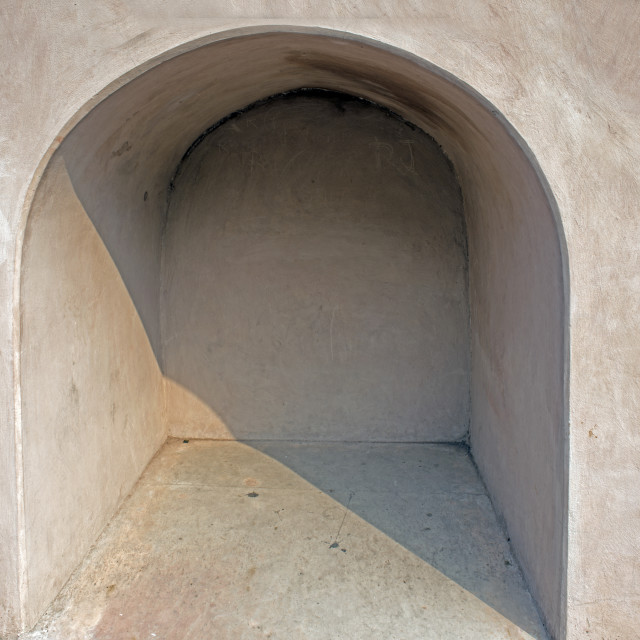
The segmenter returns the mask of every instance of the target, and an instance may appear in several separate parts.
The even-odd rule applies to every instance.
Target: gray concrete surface
[[[464,448],[445,445],[360,444],[184,441],[171,439],[151,463],[136,488],[35,630],[22,636],[23,640],[158,638],[182,640],[192,638],[373,639],[468,640],[546,638],[507,543],[497,523],[485,490]]]
[[[26,0],[1,6],[2,91],[0,95],[0,482],[0,635],[25,625],[30,591],[27,568],[23,462],[23,430],[21,388],[21,274],[22,240],[34,194],[52,154],[82,117],[119,87],[176,54],[215,40],[230,29],[282,30],[283,24],[308,33],[324,29],[369,39],[376,47],[390,45],[469,84],[513,125],[539,163],[558,203],[560,223],[566,237],[564,296],[571,287],[571,305],[563,319],[567,338],[560,346],[544,327],[556,325],[543,298],[529,301],[541,312],[517,318],[530,340],[513,335],[488,353],[505,353],[510,369],[500,369],[501,359],[486,359],[473,404],[487,400],[481,413],[487,444],[476,438],[474,449],[478,463],[485,457],[484,476],[509,527],[534,589],[557,638],[634,637],[638,629],[640,554],[638,494],[640,435],[637,426],[640,349],[636,338],[640,299],[637,275],[639,224],[635,203],[640,200],[638,123],[640,14],[636,3],[517,1],[505,5],[490,1],[438,3],[320,2],[305,10],[281,2],[226,3],[224,9],[199,0],[186,4],[112,0],[106,3]],[[243,84],[264,95],[293,86],[273,81],[272,72],[291,70],[267,47],[236,56],[219,48],[213,59],[149,81],[151,89],[116,110],[114,101],[86,140],[102,141],[104,154],[93,154],[91,145],[78,148],[76,174],[91,163],[84,184],[94,183],[82,196],[86,211],[95,218],[106,198],[131,207],[150,201],[158,211],[167,180],[186,146],[214,120],[256,98]],[[436,108],[422,111],[421,123],[442,112],[442,90],[413,66],[405,74],[397,60],[382,74],[381,60],[364,47],[364,55],[342,66],[343,91],[367,75],[371,97],[383,103],[402,92]],[[150,227],[146,234],[137,229],[118,241],[130,248],[118,256],[118,245],[109,247],[157,354],[155,291],[159,248],[143,246],[157,232]],[[557,264],[543,251],[538,260],[526,242],[511,244],[508,240],[481,254],[490,258],[470,292],[494,282],[496,296],[486,300],[488,306],[528,293],[528,280],[510,281],[513,272],[547,281],[548,273],[539,264]],[[473,141],[480,166],[471,167],[466,184],[496,186],[486,175],[517,175],[513,160],[493,136],[483,137],[487,127],[470,104],[453,100],[454,112],[478,126],[475,135],[463,126],[460,145]],[[557,354],[567,352],[563,417],[556,419],[557,403],[544,396],[518,394],[527,384],[532,353],[537,379],[546,379],[543,353]],[[477,217],[477,229],[469,228],[470,252],[483,229],[496,238],[510,236],[539,218]],[[110,216],[103,212],[102,238],[118,238],[117,219],[157,224],[158,216],[131,215],[128,209]],[[213,411],[185,389],[165,379],[164,389],[217,422],[220,434],[227,429]],[[498,190],[485,196],[485,204],[515,200],[531,211],[528,191]],[[124,150],[128,117],[133,131],[145,131],[140,156]],[[485,324],[498,336],[513,324],[488,313]],[[177,93],[189,98],[185,119],[170,117],[181,105]],[[541,528],[531,531],[520,519],[528,513]],[[332,42],[334,57],[347,58],[343,45]],[[510,260],[493,261],[492,255],[513,249]],[[511,270],[511,264],[523,256],[528,268]],[[483,165],[497,155],[499,171]],[[551,343],[539,352],[538,334]],[[145,170],[162,166],[153,180]],[[113,171],[125,158],[127,171]],[[93,205],[87,201],[93,192],[101,195]],[[75,539],[74,544],[87,547],[92,541]],[[189,85],[189,71],[201,79]],[[462,179],[464,198],[472,192]],[[86,425],[100,424],[99,414]]]
[[[305,92],[276,98],[226,122],[206,137],[181,165],[172,191],[164,240],[161,316],[164,374],[192,392],[213,408],[236,438],[354,441],[459,441],[467,436],[469,421],[469,318],[466,265],[466,240],[459,187],[448,162],[435,142],[423,133],[374,106],[342,94]],[[179,424],[177,435],[212,437],[204,423],[191,433]]]

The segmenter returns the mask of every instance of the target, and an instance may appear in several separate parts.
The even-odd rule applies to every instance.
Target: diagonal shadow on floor
[[[458,445],[342,443],[251,442],[169,439],[146,469],[139,482],[33,631],[22,636],[23,640],[128,640],[133,637],[169,640],[255,640],[373,640],[546,640],[545,633],[467,449]]]
[[[451,444],[336,443],[267,441],[246,441],[247,444],[278,461],[341,503],[347,508],[457,583],[537,639],[546,638],[533,603],[472,459],[466,446]],[[345,525],[332,543],[341,549],[347,544]]]

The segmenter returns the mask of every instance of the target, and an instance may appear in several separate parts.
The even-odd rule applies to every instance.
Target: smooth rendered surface
[[[304,93],[277,98],[229,120],[207,136],[181,165],[171,194],[163,255],[162,344],[165,375],[191,391],[213,409],[236,438],[354,441],[455,442],[466,438],[469,422],[469,318],[466,276],[466,245],[461,196],[452,169],[436,143],[422,132],[372,105],[338,93]],[[212,437],[204,424],[178,435]]]
[[[23,640],[161,638],[168,640],[279,638],[286,640],[329,638],[427,640],[546,639],[545,635],[479,477],[464,447],[443,445],[264,442],[249,443],[169,440],[74,576],[32,633],[24,634]]]
[[[563,319],[567,331],[566,396],[560,428],[570,429],[570,449],[527,425],[525,404],[515,446],[498,450],[494,480],[484,471],[488,484],[505,486],[516,495],[523,486],[541,503],[552,504],[534,471],[539,461],[557,502],[562,502],[561,484],[568,484],[569,504],[553,506],[546,526],[555,526],[551,554],[536,552],[536,538],[521,527],[530,559],[549,558],[547,567],[538,568],[538,584],[552,584],[545,607],[556,638],[635,637],[638,628],[640,559],[639,484],[640,432],[636,427],[640,401],[640,346],[636,338],[640,304],[638,242],[640,226],[636,203],[640,200],[638,131],[640,8],[628,0],[606,4],[592,0],[440,2],[319,2],[308,8],[281,2],[216,2],[162,3],[145,0],[96,2],[61,0],[45,3],[27,0],[5,3],[0,10],[2,89],[0,93],[0,434],[0,542],[0,635],[21,627],[27,602],[20,374],[20,266],[23,234],[34,191],[53,151],[90,108],[146,68],[201,37],[201,44],[230,29],[264,28],[331,29],[389,44],[442,68],[476,89],[513,125],[535,155],[557,201],[560,224],[566,239],[564,296],[571,289],[570,315]],[[182,133],[185,137],[153,189],[142,179],[128,203],[151,201],[163,188],[186,146],[214,120],[254,98],[226,103],[220,77],[211,73],[211,93],[203,94],[211,109],[219,97],[221,109],[197,119],[193,127],[158,128],[163,118],[151,122],[151,131],[160,130],[146,154],[158,160]],[[153,344],[152,312],[140,307],[141,292],[157,290],[152,286],[126,286],[138,296],[135,301]],[[230,64],[234,57],[221,55],[219,63],[243,83],[273,93]],[[141,104],[151,106],[149,96],[112,115],[115,121],[127,121]],[[250,64],[257,69],[264,58],[268,69],[281,69],[261,48]],[[155,272],[142,266],[132,273],[121,272],[125,283]],[[488,138],[480,154],[480,165],[499,147]],[[504,498],[504,514],[530,502]],[[176,87],[176,77],[155,83],[158,92]],[[510,264],[496,263],[491,270],[507,277]],[[108,174],[105,162],[93,172],[91,182]],[[569,475],[561,478],[547,469],[567,466]],[[188,391],[171,386],[181,400],[192,399]],[[107,146],[109,154],[120,150],[126,138]],[[526,360],[517,367],[526,383],[529,368]],[[122,192],[106,188],[103,193],[120,200]],[[538,273],[537,259],[522,273]],[[530,344],[530,354],[539,356],[535,337]],[[557,574],[566,575],[566,585],[557,587]],[[536,402],[536,411],[547,412],[546,402]],[[480,442],[475,440],[476,460],[482,458]],[[564,457],[562,466],[545,452]],[[530,255],[526,242],[517,255]],[[498,394],[483,413],[502,400]],[[541,455],[530,455],[542,440]],[[145,255],[142,247],[125,255]],[[567,594],[566,608],[556,593]],[[165,101],[170,111],[178,101]],[[94,129],[95,138],[107,125]]]
[[[26,234],[23,265],[22,327],[25,349],[22,354],[24,441],[24,471],[28,600],[26,616],[32,625],[65,582],[166,437],[162,408],[163,380],[139,317],[109,255],[72,188],[63,159],[59,155],[52,161],[37,197]]]

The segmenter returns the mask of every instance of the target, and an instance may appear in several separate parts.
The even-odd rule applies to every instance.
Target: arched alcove
[[[202,371],[215,372],[215,358],[206,355],[216,342],[197,343],[180,363],[176,350],[191,319],[204,318],[210,307],[184,311],[185,281],[197,289],[202,275],[190,270],[175,281],[171,253],[189,238],[192,247],[207,237],[223,242],[224,227],[200,235],[193,228],[179,229],[171,211],[188,207],[180,180],[204,167],[231,182],[234,162],[220,166],[220,153],[205,155],[206,146],[226,144],[219,137],[234,126],[234,118],[212,130],[219,121],[265,98],[310,87],[358,98],[339,107],[348,110],[368,109],[391,124],[370,153],[375,162],[401,157],[390,141],[396,134],[399,147],[413,152],[417,138],[437,141],[445,155],[434,170],[451,187],[440,192],[416,185],[409,166],[429,159],[408,156],[383,193],[428,195],[417,209],[440,199],[438,210],[452,210],[448,233],[435,225],[426,231],[400,207],[398,220],[387,210],[375,238],[390,243],[360,275],[356,289],[344,289],[342,301],[361,291],[372,268],[374,287],[401,286],[407,312],[379,325],[399,328],[394,352],[377,352],[378,363],[364,360],[335,387],[336,394],[352,381],[324,426],[324,436],[336,439],[340,417],[351,416],[351,440],[366,436],[363,425],[383,414],[373,439],[393,439],[389,426],[395,417],[403,440],[458,441],[466,438],[499,516],[503,519],[533,595],[555,636],[563,635],[566,526],[565,342],[567,297],[562,233],[547,185],[523,141],[486,101],[446,73],[399,51],[344,34],[282,29],[228,34],[167,55],[108,96],[75,125],[51,159],[36,192],[26,229],[21,271],[21,380],[29,620],[34,620],[58,590],[167,435],[233,435],[256,436],[247,426],[252,416],[237,412],[203,383]],[[425,393],[383,381],[390,365],[427,372],[421,358],[408,362],[409,354],[424,348],[420,323],[406,320],[448,304],[449,312],[425,323],[442,326],[431,352],[438,354],[435,378],[423,377]],[[340,319],[337,303],[316,318],[304,318],[291,325],[299,343],[310,344],[314,320],[322,323],[323,347],[329,332],[328,360],[345,357],[347,346],[331,342]],[[434,271],[415,257],[426,238],[444,234],[448,239],[434,283],[416,307],[417,281]],[[275,390],[299,381],[298,399],[318,387],[318,378],[302,385],[304,352],[294,378],[281,380]],[[341,252],[366,265],[367,253],[356,251],[359,234],[352,234]],[[274,409],[288,400],[266,389],[272,403],[271,427],[287,415]],[[380,274],[380,255],[393,256],[403,264],[389,263],[391,285]],[[255,160],[249,147],[230,159],[246,169]],[[317,250],[328,238],[326,228],[314,229],[318,245],[303,244],[304,251]],[[259,306],[269,303],[263,285],[254,289],[250,299]],[[248,216],[244,229],[255,235],[269,230]],[[328,366],[319,403],[336,382]],[[447,407],[426,431],[419,431],[429,420],[435,407]],[[296,426],[304,405],[316,416],[321,406],[297,403]],[[281,263],[284,244],[272,240],[271,250]],[[248,121],[269,111],[268,104],[244,115]],[[387,298],[389,314],[403,305],[393,296]],[[432,141],[419,145],[427,156],[438,148]],[[188,369],[194,357],[202,357],[206,368]],[[404,229],[404,239],[393,244],[393,229]],[[345,285],[333,276],[324,292]],[[342,328],[339,336],[358,335],[355,326]],[[443,375],[456,377],[456,385],[442,385]],[[370,377],[359,388],[357,378],[367,369]],[[192,434],[181,433],[180,419],[189,424]],[[238,255],[238,247],[230,244],[227,256]],[[299,286],[310,297],[308,280]],[[365,325],[364,339],[376,332]],[[242,143],[242,130],[231,142]]]

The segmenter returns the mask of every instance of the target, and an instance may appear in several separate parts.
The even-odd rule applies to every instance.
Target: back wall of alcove
[[[318,91],[289,94],[265,102],[219,125],[183,161],[174,183],[164,241],[161,315],[164,372],[210,406],[236,438],[408,441],[457,441],[467,434],[469,415],[469,333],[466,273],[466,241],[460,192],[450,164],[432,138],[374,105],[339,94]],[[190,422],[187,435],[217,436],[216,424]],[[175,425],[177,435],[185,435],[185,424]]]

